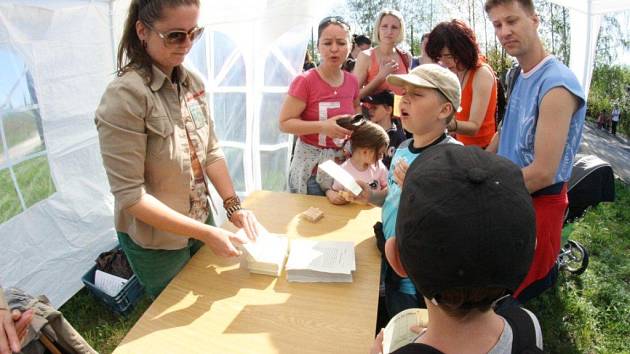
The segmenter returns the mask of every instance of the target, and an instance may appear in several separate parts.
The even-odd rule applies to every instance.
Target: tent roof
[[[553,3],[588,14],[594,15],[599,14],[606,14],[608,13],[622,11],[630,8],[630,1],[626,0],[549,0]]]

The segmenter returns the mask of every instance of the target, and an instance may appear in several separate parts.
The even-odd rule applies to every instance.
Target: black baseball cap
[[[388,90],[384,90],[369,96],[366,96],[360,101],[376,105],[378,104],[387,105],[393,107],[394,103],[394,95],[392,91]]]
[[[423,152],[411,165],[407,171],[400,200],[396,226],[396,233],[401,262],[408,275],[421,293],[429,299],[436,299],[444,290],[469,288],[502,288],[511,293],[518,287],[527,274],[532,261],[535,244],[535,215],[530,194],[526,189],[520,168],[509,160],[475,147],[467,147],[451,144],[433,146]]]

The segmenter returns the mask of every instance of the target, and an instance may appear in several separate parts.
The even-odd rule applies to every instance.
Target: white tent
[[[113,202],[102,165],[93,118],[93,114],[106,85],[113,77],[117,44],[129,1],[59,0],[52,1],[34,0],[10,1],[0,0],[0,155],[0,209],[5,217],[0,216],[0,285],[20,287],[34,294],[46,294],[55,305],[61,305],[81,287],[80,277],[91,267],[98,253],[112,248],[117,243],[113,226]],[[195,44],[186,64],[199,72],[207,81],[207,92],[217,131],[223,146],[237,190],[241,195],[259,189],[284,190],[291,137],[278,131],[278,111],[289,83],[301,69],[312,26],[330,9],[330,1],[241,0],[237,2],[203,1],[201,24],[206,26],[204,38]]]
[[[55,305],[61,305],[81,287],[80,278],[89,268],[98,254],[116,245],[113,227],[113,203],[102,166],[93,119],[93,114],[104,88],[113,77],[116,47],[129,0],[0,0],[0,246],[0,285],[18,286],[33,294],[46,294]],[[208,99],[237,190],[244,195],[256,189],[284,190],[289,157],[290,137],[279,132],[277,118],[279,108],[291,79],[299,72],[312,25],[338,0],[241,0],[237,2],[204,0],[201,22],[207,29],[203,39],[196,44],[188,58],[188,66],[196,69],[207,81]],[[630,0],[551,0],[572,9],[572,68],[583,83],[588,86],[597,31],[603,13],[630,8]]]
[[[549,0],[553,3],[569,8],[570,12],[571,42],[571,56],[569,65],[571,69],[576,75],[579,81],[585,89],[585,94],[588,96],[595,56],[595,49],[603,15],[630,9],[630,0]]]

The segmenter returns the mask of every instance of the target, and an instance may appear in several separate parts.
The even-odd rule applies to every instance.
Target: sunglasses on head
[[[356,114],[353,116],[349,117],[345,117],[337,119],[337,124],[347,129],[360,126],[366,122],[367,120],[364,116],[363,114]]]
[[[341,24],[349,28],[350,27],[343,17],[339,16],[328,16],[321,20],[318,27],[322,27],[324,25],[331,23]]]
[[[195,27],[188,31],[177,30],[165,32],[160,32],[156,30],[151,26],[145,23],[148,28],[156,33],[160,36],[164,42],[165,46],[175,45],[179,45],[185,43],[186,39],[188,39],[193,42],[200,38],[204,30],[204,27]]]

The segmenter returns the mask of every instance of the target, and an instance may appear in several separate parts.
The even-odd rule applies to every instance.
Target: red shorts
[[[541,195],[532,198],[536,216],[536,245],[533,260],[527,275],[513,295],[516,297],[526,288],[534,282],[545,277],[553,267],[557,259],[560,250],[561,236],[565,212],[568,205],[567,190],[567,184],[565,183],[560,193],[551,195]]]

